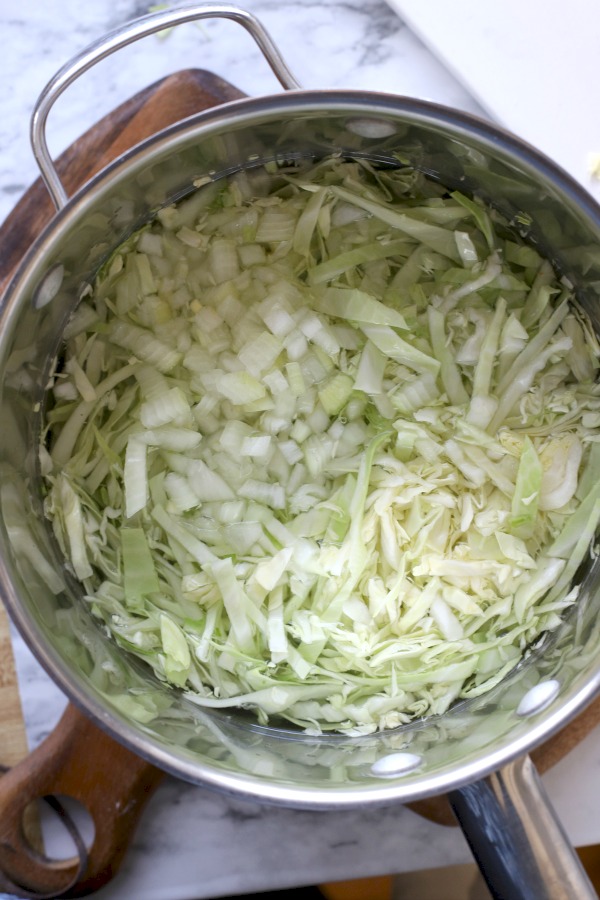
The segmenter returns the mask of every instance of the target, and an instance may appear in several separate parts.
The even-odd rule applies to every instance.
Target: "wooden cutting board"
[[[34,896],[77,896],[96,890],[112,878],[121,862],[142,809],[164,774],[114,741],[71,705],[49,737],[29,755],[10,639],[8,619],[0,598],[0,765],[13,768],[0,779],[0,893],[11,890],[14,884],[27,886]],[[241,91],[205,70],[186,70],[156,83],[120,106],[74,143],[58,160],[57,169],[69,195],[87,182],[94,174],[135,145],[169,125],[205,109],[243,97]],[[30,802],[47,794],[61,794],[79,799],[93,816],[96,835],[83,873],[79,872],[79,860],[47,861],[32,852],[22,828],[25,810]],[[52,218],[56,210],[39,178],[0,227],[0,294],[34,238]],[[28,840],[32,841],[32,830],[25,817]]]
[[[158,131],[199,111],[244,96],[240,91],[213,74],[202,70],[187,70],[160,81],[139,93],[110,114],[74,143],[58,160],[57,167],[68,193],[72,193],[118,156]],[[0,228],[0,295],[6,285],[11,274],[34,239],[54,215],[54,207],[42,182],[38,178]],[[0,765],[12,766],[27,754],[27,744],[13,658],[8,619],[0,598]]]
[[[0,603],[0,767],[12,767],[27,754],[27,743],[13,655],[7,614]]]
[[[2,888],[2,869],[15,879],[51,896],[76,896],[95,890],[107,882],[117,870],[143,806],[163,776],[161,772],[114,741],[70,704],[62,720],[45,742],[0,780],[0,892]],[[150,135],[196,112],[244,96],[235,88],[208,72],[190,69],[164,79],[132,98],[95,126],[62,155],[57,166],[68,192],[72,192],[109,162]],[[50,864],[32,854],[23,838],[21,826],[23,809],[30,800],[48,793],[60,793],[78,798],[92,812],[97,833],[83,875],[79,878],[77,861]],[[44,187],[38,179],[0,229],[0,292],[32,241],[55,213]],[[0,606],[0,761],[12,766],[26,755],[26,744],[5,612]],[[600,721],[600,697],[578,719],[531,754],[541,773],[555,764]],[[445,797],[438,797],[412,804],[413,810],[441,824],[456,824]],[[76,880],[66,893],[62,892],[66,883]]]

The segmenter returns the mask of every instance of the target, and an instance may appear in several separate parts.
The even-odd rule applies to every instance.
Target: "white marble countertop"
[[[468,861],[471,856],[460,831],[430,824],[403,807],[372,811],[316,813],[262,807],[167,779],[147,807],[121,872],[111,884],[95,896],[115,900],[184,900],[398,872]],[[352,87],[416,95],[484,115],[472,97],[418,40],[383,0],[304,0],[284,5],[277,0],[246,0],[244,7],[257,14],[274,38],[298,80],[306,87]],[[20,5],[0,0],[3,45],[0,57],[0,221],[4,218],[37,174],[28,144],[28,119],[35,97],[58,67],[87,44],[124,21],[149,10],[147,0],[94,0],[84,5],[77,0],[30,0]],[[253,95],[276,91],[276,82],[247,35],[231,23],[213,21],[181,28],[166,39],[151,38],[98,67],[59,101],[48,132],[52,151],[58,153],[102,115],[146,85],[179,68],[208,68]],[[600,727],[544,778],[546,786],[574,844],[600,843]],[[15,635],[14,646],[30,746],[35,746],[57,722],[66,701]]]

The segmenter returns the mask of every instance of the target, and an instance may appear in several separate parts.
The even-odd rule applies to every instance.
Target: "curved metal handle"
[[[528,755],[518,759],[487,778],[449,794],[449,800],[493,897],[497,900],[597,900],[597,894],[552,807],[534,765]]]
[[[293,90],[301,87],[289,70],[272,39],[257,19],[246,11],[228,4],[196,4],[190,6],[163,11],[136,19],[114,30],[87,47],[76,57],[64,65],[48,83],[36,102],[31,119],[30,136],[33,152],[41,172],[42,178],[57,208],[61,208],[67,203],[68,197],[49,153],[46,137],[46,123],[49,112],[57,99],[70,84],[91,67],[116,51],[144,37],[177,25],[205,18],[224,18],[234,20],[249,32],[284,89]]]

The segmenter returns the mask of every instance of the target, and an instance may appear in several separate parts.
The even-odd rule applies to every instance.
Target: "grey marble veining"
[[[12,626],[11,635],[29,747],[32,749],[42,742],[57,723],[68,701],[63,693],[48,676],[43,668],[29,650],[17,630]]]
[[[400,806],[362,812],[310,812],[270,808],[227,798],[169,780],[148,807],[131,856],[111,888],[98,893],[99,898],[130,895],[147,896],[146,889],[152,891],[152,873],[141,874],[136,863],[137,851],[161,852],[161,878],[169,878],[173,886],[168,900],[191,897],[202,886],[202,896],[216,896],[227,892],[264,890],[266,885],[274,889],[318,882],[336,880],[387,874],[397,870],[399,859],[420,857],[425,846],[435,839],[437,862],[469,860],[469,850],[457,829],[431,825],[409,810]],[[196,822],[194,848],[186,837],[191,822]]]
[[[382,0],[336,2],[332,0],[284,5],[274,0],[251,0],[243,5],[260,19],[271,34],[300,83],[307,88],[343,87],[411,94],[480,113],[478,106]],[[36,97],[57,69],[76,53],[103,34],[135,16],[146,13],[152,4],[135,0],[98,0],[88,5],[72,0],[33,0],[19,8],[0,0],[3,46],[0,62],[0,149],[0,220],[4,219],[37,174],[28,139],[29,119]],[[50,117],[48,132],[51,151],[57,154],[98,119],[139,90],[179,68],[207,68],[253,96],[280,90],[277,82],[248,35],[233,22],[213,19],[180,27],[164,38],[152,36],[92,69],[60,99]]]
[[[319,813],[267,807],[214,793],[167,778],[149,803],[119,876],[96,896],[113,900],[180,900],[382,874],[466,861],[471,857],[459,830],[433,825],[401,806],[375,810]],[[283,5],[279,0],[247,0],[243,5],[262,19],[298,80],[307,88],[342,87],[410,94],[482,114],[477,104],[382,0],[323,0]],[[1,37],[0,67],[0,219],[4,218],[37,174],[28,143],[28,121],[36,96],[60,65],[93,40],[132,17],[146,13],[151,3],[140,0],[28,0],[21,4],[0,0]],[[232,23],[213,21],[183,27],[163,38],[151,37],[87,74],[55,107],[49,129],[50,147],[56,154],[111,109],[142,88],[173,71],[189,67],[207,68],[253,95],[275,92],[279,87],[248,35]],[[600,794],[600,732],[599,728],[546,777],[546,785],[572,839],[579,844],[600,840],[597,799]],[[35,747],[56,724],[66,701],[29,652],[17,634],[14,645],[30,746]]]

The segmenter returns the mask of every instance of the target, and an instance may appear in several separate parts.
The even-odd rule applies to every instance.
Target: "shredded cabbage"
[[[373,169],[366,161],[329,160],[238,173],[157,214],[156,219],[118,248],[73,316],[48,396],[43,446],[47,515],[73,575],[83,583],[85,600],[113,638],[201,707],[250,707],[263,723],[275,714],[311,731],[372,732],[446,710],[456,699],[479,695],[504,677],[577,598],[571,579],[592,544],[599,516],[600,420],[599,349],[590,324],[548,262],[517,238],[495,212],[408,169]]]

